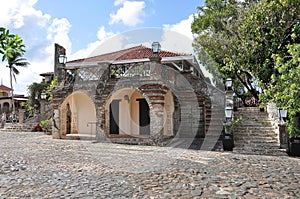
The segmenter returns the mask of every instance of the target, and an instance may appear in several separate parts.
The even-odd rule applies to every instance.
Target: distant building
[[[4,112],[8,112],[7,113],[11,111],[12,107],[11,92],[11,88],[8,87],[2,84],[0,86],[0,113]],[[14,95],[14,98],[16,110],[17,112],[20,107],[21,107],[21,103],[27,101],[27,98],[23,95]]]
[[[45,72],[47,73],[42,73],[39,75],[43,77],[43,81],[48,82],[52,81],[54,78],[54,72]]]

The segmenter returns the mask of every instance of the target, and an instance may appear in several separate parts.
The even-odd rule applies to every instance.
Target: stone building
[[[8,113],[11,111],[12,107],[11,90],[12,89],[2,84],[0,86],[0,113],[4,112]],[[14,99],[16,110],[17,112],[18,110],[18,109],[21,105],[22,102],[26,102],[27,100],[27,98],[23,95],[14,95]]]
[[[205,137],[209,120],[207,116],[210,111],[211,103],[205,78],[194,56],[189,54],[161,51],[157,54],[153,54],[152,49],[141,45],[111,53],[60,63],[59,59],[64,57],[66,49],[55,43],[55,59],[54,74],[58,81],[57,87],[52,91],[53,97],[53,127],[52,134],[53,138],[64,138],[69,135],[87,135],[94,136],[98,141],[103,140],[119,143],[144,144],[152,144],[164,145],[172,138],[176,137],[183,138],[201,138]]]

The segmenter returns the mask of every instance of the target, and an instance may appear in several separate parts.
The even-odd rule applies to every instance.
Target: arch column
[[[53,112],[52,127],[53,127],[52,130],[52,138],[55,139],[61,139],[61,135],[59,127],[60,125],[60,112],[58,108],[56,109],[54,109]]]

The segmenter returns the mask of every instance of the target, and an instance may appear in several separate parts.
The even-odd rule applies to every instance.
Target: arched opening
[[[66,134],[71,134],[71,127],[72,117],[72,113],[70,108],[70,104],[68,102],[67,105],[67,114],[66,118],[67,116],[66,120],[67,118],[66,123]]]
[[[95,128],[96,120],[96,111],[95,106],[92,100],[89,96],[82,92],[74,92],[66,98],[60,108],[61,114],[61,119],[60,117],[61,125],[61,132],[62,136],[66,136],[66,134],[80,134],[91,135],[96,136],[96,126]]]
[[[107,102],[106,105],[106,118],[110,118],[105,122],[105,131],[108,137],[123,136],[121,137],[128,136],[132,136],[136,137],[145,136],[150,136],[150,108],[147,101],[143,95],[138,91],[134,89],[129,89],[125,88],[127,89],[122,89],[113,94]]]
[[[8,113],[10,108],[10,103],[6,102],[5,102],[3,104],[3,112],[4,112]]]

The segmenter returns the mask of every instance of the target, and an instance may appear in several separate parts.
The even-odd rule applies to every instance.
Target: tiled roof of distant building
[[[1,84],[0,86],[0,90],[9,91],[11,91],[11,88],[8,87]]]

